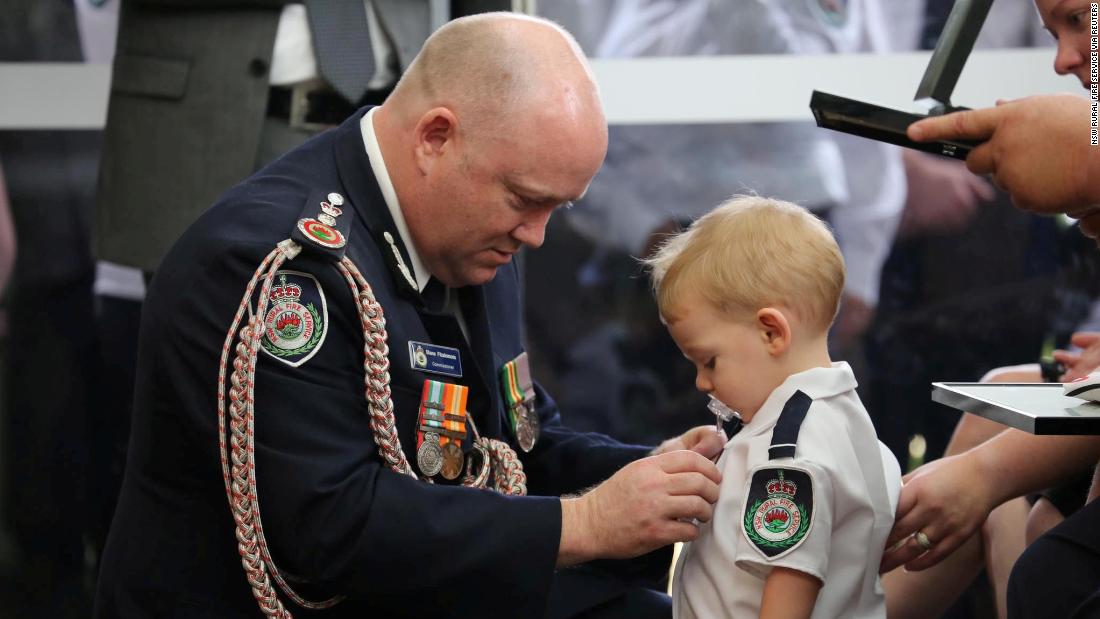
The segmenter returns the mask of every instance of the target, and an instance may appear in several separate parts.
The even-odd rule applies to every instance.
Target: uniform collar
[[[424,265],[414,244],[411,239],[405,219],[382,155],[373,124],[373,117],[378,108],[374,107],[365,113],[359,123],[363,142],[372,170],[401,241],[408,254],[410,263],[419,291],[423,291],[431,276]]]
[[[847,361],[833,362],[830,367],[816,367],[791,375],[771,393],[752,420],[730,441],[745,436],[754,436],[771,429],[776,423],[785,403],[797,391],[801,391],[814,400],[831,397],[855,389],[857,382]]]

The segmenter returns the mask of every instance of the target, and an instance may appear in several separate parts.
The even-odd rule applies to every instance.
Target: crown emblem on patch
[[[280,275],[280,280],[279,284],[272,288],[270,297],[274,303],[280,303],[286,301],[298,301],[301,297],[302,293],[302,289],[299,285],[292,283],[288,283],[286,275]]]
[[[769,497],[774,496],[785,496],[792,499],[796,494],[798,486],[792,481],[784,479],[783,470],[779,469],[778,479],[772,479],[767,482],[766,486],[766,490]]]

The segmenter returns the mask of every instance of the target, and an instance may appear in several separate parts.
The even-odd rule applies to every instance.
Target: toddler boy
[[[844,260],[827,226],[801,207],[781,201],[756,197],[736,197],[719,206],[669,241],[649,261],[662,318],[683,354],[697,366],[696,386],[739,413],[745,425],[726,445],[717,463],[724,476],[712,520],[700,526],[698,539],[684,546],[674,574],[673,603],[675,618],[746,617],[885,618],[885,601],[877,572],[892,523],[901,481],[897,461],[878,441],[871,421],[855,392],[856,381],[848,364],[830,362],[826,334],[836,314],[845,276]]]

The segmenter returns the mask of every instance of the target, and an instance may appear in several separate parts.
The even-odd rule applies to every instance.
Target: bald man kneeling
[[[164,260],[151,285],[142,323],[132,438],[122,494],[100,570],[96,617],[382,616],[386,617],[670,617],[667,597],[649,588],[668,567],[668,554],[654,551],[697,535],[697,523],[709,520],[721,476],[710,461],[725,441],[711,426],[694,428],[654,449],[569,430],[552,400],[530,373],[521,333],[520,278],[512,256],[523,247],[538,248],[552,212],[583,195],[607,151],[607,128],[591,71],[572,37],[550,22],[507,13],[457,19],[434,34],[382,107],[366,108],[230,189],[189,229]]]

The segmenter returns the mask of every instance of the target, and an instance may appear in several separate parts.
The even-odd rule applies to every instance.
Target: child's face
[[[712,395],[739,413],[747,424],[769,395],[783,380],[777,380],[778,369],[776,361],[768,351],[767,338],[755,324],[751,315],[740,322],[720,313],[708,303],[693,296],[682,304],[676,320],[667,322],[670,334],[686,357],[695,364],[697,373],[696,388]]]

